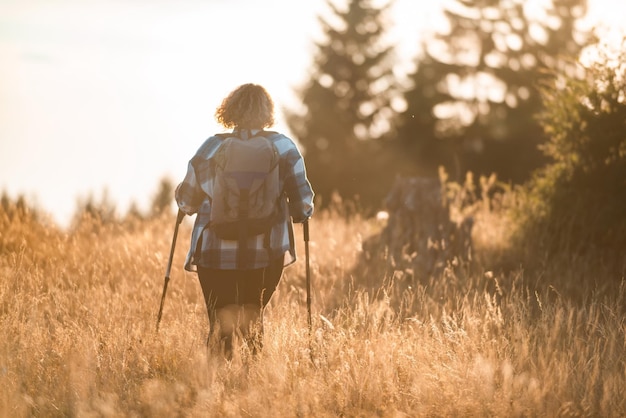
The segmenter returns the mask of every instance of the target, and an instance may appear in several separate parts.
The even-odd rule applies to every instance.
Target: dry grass
[[[311,222],[314,329],[310,340],[306,323],[304,250],[299,244],[300,261],[288,269],[266,315],[265,350],[255,359],[242,350],[230,363],[208,356],[204,344],[207,326],[200,288],[194,276],[181,270],[190,230],[187,222],[182,226],[160,331],[156,333],[155,322],[174,221],[171,215],[129,227],[86,221],[76,231],[65,233],[25,215],[11,217],[0,211],[0,392],[0,417],[61,416],[92,417],[170,417],[174,416],[227,417],[443,416],[626,416],[626,327],[625,322],[626,290],[623,284],[612,292],[590,292],[585,303],[574,303],[559,294],[558,284],[578,275],[564,267],[551,290],[536,292],[524,284],[522,269],[506,274],[485,274],[487,260],[456,287],[454,273],[413,286],[401,296],[408,307],[403,315],[388,294],[393,290],[386,277],[355,277],[354,265],[363,262],[363,241],[381,228],[376,222],[329,212],[320,214]],[[496,221],[485,215],[477,224],[477,241],[496,253],[503,233],[493,229]],[[358,283],[381,283],[376,292],[364,292]],[[301,244],[301,228],[295,227]]]

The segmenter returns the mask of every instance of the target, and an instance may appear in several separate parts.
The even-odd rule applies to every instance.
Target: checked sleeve
[[[289,202],[289,211],[294,223],[298,223],[303,222],[312,216],[314,207],[313,204],[314,193],[306,175],[306,170],[304,160],[294,143],[293,147],[288,151],[286,161],[285,189]]]

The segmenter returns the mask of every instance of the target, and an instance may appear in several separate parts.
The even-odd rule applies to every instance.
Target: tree
[[[166,210],[171,209],[174,197],[174,192],[175,188],[174,184],[171,179],[167,177],[164,177],[160,180],[157,192],[154,195],[151,202],[150,211],[150,216],[155,217],[159,216],[165,212]]]
[[[304,148],[308,173],[317,196],[322,198],[322,204],[327,203],[334,190],[344,197],[351,198],[357,195],[367,204],[376,204],[382,197],[384,188],[389,186],[390,176],[380,170],[386,162],[381,156],[382,142],[390,131],[391,99],[397,88],[392,69],[391,48],[383,44],[385,25],[384,16],[391,3],[381,7],[374,6],[372,0],[349,0],[345,9],[341,9],[330,0],[326,0],[332,16],[319,19],[325,38],[315,44],[316,49],[309,81],[297,92],[302,104],[301,111],[286,111],[287,124]]]
[[[82,224],[95,225],[111,225],[117,223],[116,206],[110,196],[108,189],[106,187],[102,192],[99,202],[91,191],[86,198],[78,198],[77,207],[72,220],[72,229],[79,228]]]
[[[600,59],[587,65],[585,78],[560,77],[550,87],[543,90],[544,101],[548,104],[541,113],[539,120],[550,140],[541,148],[551,162],[535,174],[525,189],[527,199],[520,209],[525,239],[549,254],[562,251],[574,254],[595,249],[603,257],[615,256],[623,263],[626,244],[626,172],[626,49],[626,38],[621,49],[613,52],[607,47],[600,48]]]
[[[524,0],[454,0],[443,10],[449,24],[446,31],[436,33],[424,43],[422,56],[417,63],[417,69],[411,76],[412,86],[405,94],[407,109],[401,117],[399,135],[400,140],[406,150],[413,155],[417,164],[431,163],[427,170],[434,174],[438,165],[443,165],[460,179],[467,170],[482,174],[497,173],[503,179],[518,182],[527,179],[530,172],[546,162],[537,148],[546,138],[534,116],[542,107],[539,87],[553,76],[551,70],[571,72],[575,67],[572,63],[588,40],[585,33],[576,29],[576,22],[586,13],[586,0],[553,0],[541,10],[535,9],[533,13]]]

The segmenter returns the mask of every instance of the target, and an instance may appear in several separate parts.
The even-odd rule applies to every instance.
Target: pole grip
[[[309,242],[309,221],[307,218],[303,223],[303,228],[304,240],[305,242]]]

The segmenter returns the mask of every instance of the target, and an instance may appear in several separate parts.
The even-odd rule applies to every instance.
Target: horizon
[[[173,3],[167,1],[126,3],[114,0],[99,0],[85,4],[76,0],[60,0],[52,4],[44,0],[30,2],[26,5],[18,0],[3,0],[0,17],[0,55],[5,63],[0,69],[0,189],[12,199],[23,195],[29,204],[50,215],[57,225],[66,226],[77,210],[79,201],[92,197],[96,202],[107,195],[119,212],[124,213],[134,202],[142,211],[147,208],[162,179],[169,178],[176,184],[185,174],[188,161],[199,146],[211,133],[223,130],[213,121],[213,111],[225,95],[238,85],[251,81],[265,86],[274,99],[277,108],[275,129],[289,133],[283,119],[281,108],[296,105],[294,89],[306,81],[314,38],[320,34],[316,16],[325,10],[323,0],[301,4],[284,0],[271,0],[260,5],[248,0],[235,3],[186,1]],[[438,2],[429,2],[430,9],[418,11],[410,0],[397,0],[388,39],[398,48],[399,65],[409,66],[414,57],[420,33],[438,22]],[[597,20],[601,10],[606,10],[604,19],[608,25],[624,27],[613,3],[610,9],[598,8],[602,1],[592,0]],[[227,38],[235,23],[254,30],[258,37]],[[286,20],[275,20],[277,14],[291,16]]]

